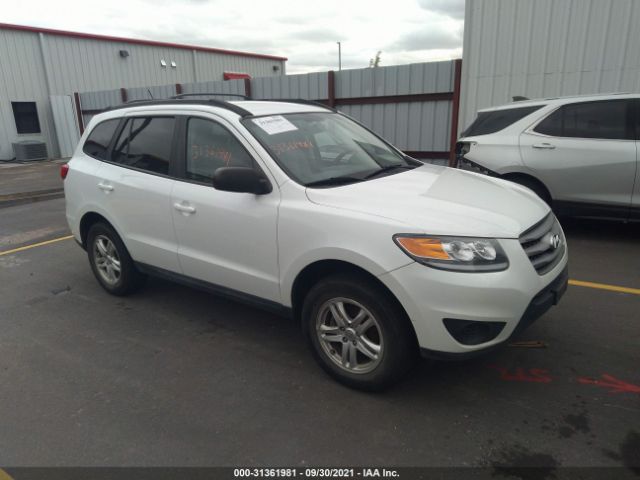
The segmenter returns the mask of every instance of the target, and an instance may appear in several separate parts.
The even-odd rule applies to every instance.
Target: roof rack
[[[182,94],[166,99],[138,100],[132,100],[118,106],[109,107],[104,111],[111,111],[136,106],[142,106],[181,105],[208,105],[223,108],[238,114],[242,117],[246,117],[253,116],[253,113],[233,103],[223,100],[211,99],[191,100],[184,97],[197,96],[216,95],[241,97],[248,100],[244,95],[208,93],[202,93],[200,94]],[[316,106],[335,112],[337,110],[329,106],[318,101],[302,99],[258,99],[254,101],[268,101],[294,103]]]
[[[234,112],[243,117],[250,116],[253,114],[245,109],[232,103],[221,100],[210,99],[204,100],[190,100],[173,98],[171,99],[141,100],[131,101],[118,106],[110,107],[104,111],[111,111],[136,106],[144,106],[179,105],[210,105],[226,109]]]
[[[238,97],[245,100],[250,99],[245,95],[240,94],[222,93],[215,93],[208,92],[204,93],[188,93],[175,95],[170,99],[180,99],[188,97],[201,96],[215,96],[234,97]]]

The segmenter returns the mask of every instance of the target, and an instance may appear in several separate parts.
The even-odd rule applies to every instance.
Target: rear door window
[[[479,113],[475,121],[463,132],[462,136],[464,137],[491,134],[500,131],[543,107],[545,105],[538,105],[528,107],[512,108]]]
[[[631,121],[632,109],[628,108],[631,102],[625,100],[612,100],[608,101],[584,102],[564,105],[544,119],[534,128],[534,132],[557,137],[564,137],[602,139],[634,139],[633,125]]]
[[[83,152],[88,155],[99,160],[106,160],[109,146],[113,136],[119,124],[120,119],[112,119],[100,123],[92,130],[83,146]]]
[[[128,119],[115,146],[111,159],[114,162],[122,165],[139,169],[158,174],[168,175],[172,148],[175,119],[171,117],[137,117]]]

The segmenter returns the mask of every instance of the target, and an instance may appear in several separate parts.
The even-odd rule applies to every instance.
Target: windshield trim
[[[369,128],[350,116],[336,110],[329,110],[325,111],[315,111],[276,113],[265,114],[243,117],[240,121],[249,134],[262,146],[276,164],[287,176],[291,180],[302,187],[309,188],[328,188],[326,187],[309,187],[298,179],[286,166],[279,161],[279,158],[272,149],[249,129],[246,123],[257,118],[267,117],[277,115],[285,116],[292,115],[319,114],[317,113],[339,115],[356,124],[372,135],[400,157],[410,165],[413,164],[417,167],[423,165],[424,163],[407,155],[380,136]],[[361,181],[367,181],[375,179],[376,177],[362,179]]]

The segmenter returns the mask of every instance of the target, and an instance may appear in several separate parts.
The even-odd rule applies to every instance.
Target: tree
[[[370,59],[369,64],[369,68],[374,68],[379,67],[381,60],[381,51],[377,51],[377,52],[374,58]]]

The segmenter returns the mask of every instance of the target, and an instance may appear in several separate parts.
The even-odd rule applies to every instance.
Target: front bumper
[[[492,344],[491,346],[470,352],[458,353],[451,353],[431,350],[424,348],[419,349],[423,357],[441,360],[463,360],[481,355],[500,347],[505,343],[517,336],[527,328],[545,313],[553,306],[557,304],[566,291],[568,286],[568,266],[565,266],[561,273],[546,287],[542,290],[532,299],[517,325],[508,338],[499,343]]]
[[[501,272],[483,273],[467,273],[438,271],[416,263],[395,270],[380,277],[402,304],[413,324],[421,351],[428,356],[452,359],[464,358],[488,351],[506,342],[523,330],[543,314],[560,299],[566,289],[568,278],[568,256],[566,248],[561,260],[547,273],[540,275],[536,272],[518,240],[499,240],[510,261],[509,269]],[[494,330],[500,333],[486,341],[469,342],[463,343],[455,338],[449,325],[445,327],[445,319],[501,327]]]

